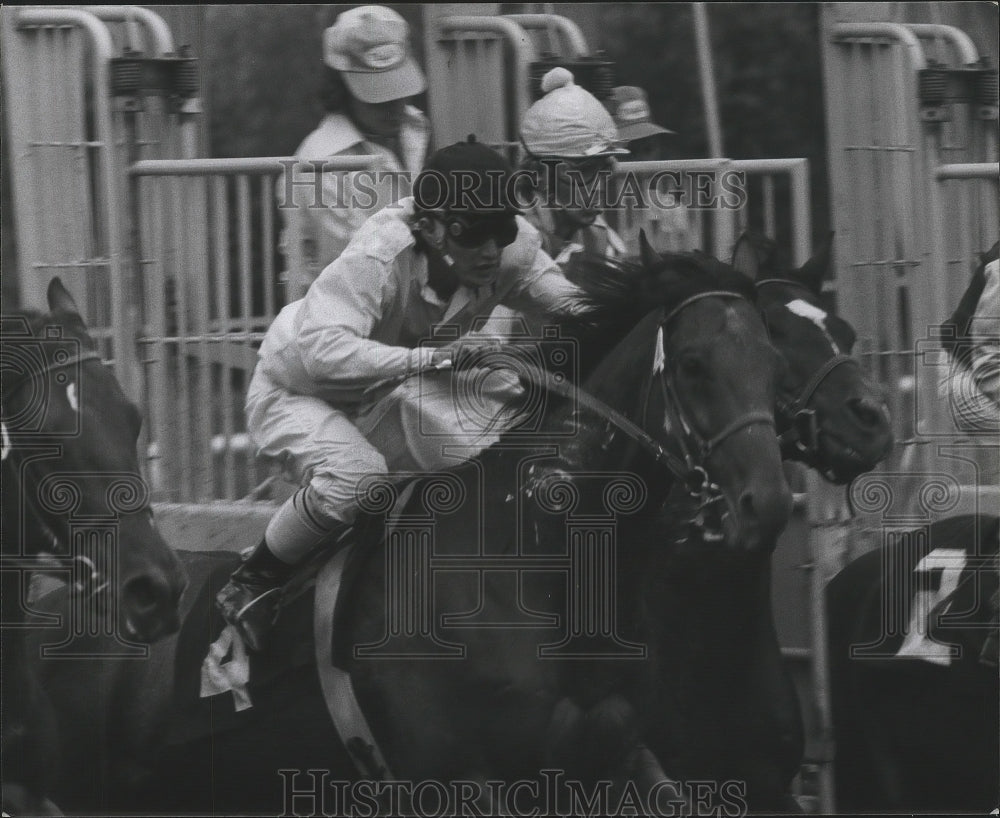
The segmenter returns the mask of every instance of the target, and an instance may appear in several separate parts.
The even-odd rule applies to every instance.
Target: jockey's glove
[[[512,365],[508,355],[505,351],[504,339],[494,336],[470,334],[437,349],[432,354],[431,364],[436,369],[452,368],[459,370],[478,368],[508,368]]]

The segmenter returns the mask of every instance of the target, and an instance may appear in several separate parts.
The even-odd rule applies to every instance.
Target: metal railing
[[[295,161],[292,156],[242,159],[148,160],[135,163],[130,170],[137,210],[140,325],[137,341],[142,369],[142,401],[147,420],[145,447],[148,473],[155,500],[175,502],[196,502],[243,497],[262,480],[247,437],[243,403],[261,339],[283,304],[278,243],[281,224],[277,184]],[[369,168],[372,156],[332,158],[326,168],[347,171]]]

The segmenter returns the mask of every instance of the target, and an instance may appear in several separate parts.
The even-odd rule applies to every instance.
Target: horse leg
[[[804,729],[797,692],[780,650],[771,608],[771,562],[766,558],[758,569],[756,602],[750,608],[758,613],[752,637],[752,648],[748,653],[750,664],[745,701],[742,709],[744,728],[735,730],[741,735],[740,770],[746,782],[748,800],[754,809],[798,809],[798,805],[790,795],[790,784],[799,769],[804,753]]]

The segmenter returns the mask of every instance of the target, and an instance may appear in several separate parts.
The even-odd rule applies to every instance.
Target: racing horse
[[[10,814],[56,813],[48,797],[55,772],[56,736],[52,710],[25,654],[27,580],[31,571],[56,569],[69,576],[79,616],[90,612],[115,621],[116,631],[134,642],[154,641],[178,628],[178,601],[186,580],[178,562],[153,525],[135,453],[140,417],[135,406],[126,399],[111,371],[102,365],[101,357],[70,295],[57,277],[48,285],[49,314],[25,312],[3,315],[2,352],[2,529],[2,706],[3,805]],[[115,525],[109,549],[91,548],[93,533],[111,514]],[[76,627],[92,624],[77,620]]]
[[[651,590],[642,597],[656,604],[645,612],[651,654],[640,699],[648,744],[669,774],[683,780],[740,781],[749,807],[755,810],[795,809],[787,793],[803,757],[803,730],[796,692],[782,659],[773,621],[770,593],[771,567],[770,549],[727,558],[720,554],[705,558],[714,546],[683,528],[675,533],[678,543],[650,567],[645,580]],[[813,467],[833,483],[844,484],[877,465],[891,450],[893,440],[890,419],[881,393],[851,354],[855,337],[852,327],[823,305],[822,283],[830,264],[830,238],[800,267],[791,269],[780,262],[774,242],[760,234],[746,233],[737,241],[732,265],[755,281],[758,305],[773,343],[786,361],[779,384],[776,420],[784,458]],[[614,298],[629,304],[636,272],[626,265],[609,279],[599,265],[583,263],[574,270],[575,279],[586,287],[613,288]],[[735,688],[730,681],[734,675],[743,681]]]
[[[833,721],[837,748],[835,771],[837,807],[857,812],[988,812],[998,804],[1000,677],[997,670],[997,633],[1000,626],[1000,577],[998,573],[998,519],[994,514],[980,513],[940,519],[852,562],[830,581],[826,590]],[[973,343],[968,330],[985,285],[985,266],[999,257],[996,243],[982,258],[949,322],[954,331],[941,338],[954,364],[965,366]]]
[[[598,330],[588,327],[590,341],[602,333],[616,341],[588,377],[580,397],[569,393],[554,400],[540,431],[513,430],[472,461],[413,484],[413,496],[399,498],[398,519],[413,519],[436,507],[435,555],[466,567],[435,577],[430,658],[376,651],[388,630],[386,530],[376,523],[374,542],[361,542],[335,632],[337,661],[348,669],[364,713],[394,775],[411,781],[468,782],[537,780],[540,769],[559,768],[576,781],[643,782],[648,790],[665,776],[642,741],[642,730],[629,699],[636,664],[647,654],[639,642],[619,635],[642,632],[642,578],[668,545],[660,534],[678,513],[717,544],[719,554],[770,547],[787,520],[792,506],[772,419],[780,361],[755,308],[753,283],[722,263],[688,257],[667,261],[651,258],[641,280],[642,318],[634,322],[635,304],[602,310]],[[117,741],[102,744],[99,730],[74,729],[71,744],[77,758],[63,782],[64,802],[85,809],[166,809],[180,813],[211,808],[238,812],[283,811],[288,792],[277,770],[331,770],[338,779],[356,778],[355,765],[328,722],[314,669],[287,674],[272,692],[249,685],[255,705],[239,714],[228,696],[221,696],[194,738],[176,740],[180,687],[192,685],[172,672],[189,634],[215,640],[222,627],[209,606],[187,616],[179,638],[154,647],[151,662],[120,664],[84,678],[66,665],[47,668],[46,689],[59,692],[60,723],[115,725]],[[621,544],[603,565],[618,574],[613,603],[602,615],[620,620],[613,632],[585,633],[567,647],[567,600],[582,588],[566,579],[567,538],[581,509],[604,507],[606,522],[609,508],[619,508],[614,541]],[[103,761],[105,767],[140,762],[148,769],[144,785],[87,795],[86,766],[111,751],[127,757]],[[199,554],[185,558],[200,587],[193,598],[206,601],[233,566],[235,555]],[[279,619],[275,651],[305,639],[310,626],[288,614]],[[99,717],[80,709],[82,683],[112,690]],[[501,569],[528,560],[512,587],[505,570],[480,571],[482,561]],[[463,502],[441,511],[436,485]],[[672,485],[685,484],[683,503],[666,505]],[[354,748],[353,761],[364,762],[365,748]],[[375,651],[372,659],[352,649],[359,645]],[[530,570],[534,557],[550,568]],[[369,763],[370,777],[385,775]]]
[[[946,518],[855,560],[830,581],[826,589],[833,721],[836,745],[835,773],[837,808],[851,812],[964,813],[985,814],[994,809],[1000,794],[998,733],[1000,693],[996,645],[1000,599],[998,548],[1000,518],[982,513]]]

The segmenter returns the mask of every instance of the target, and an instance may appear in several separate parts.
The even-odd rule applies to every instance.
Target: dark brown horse
[[[992,507],[982,513],[946,518],[895,537],[895,541],[852,562],[829,583],[826,591],[833,714],[837,752],[835,766],[837,807],[856,812],[984,813],[996,808],[1000,795],[1000,674],[997,667],[997,645],[1000,622],[1000,566],[998,562],[1000,523]],[[986,265],[999,257],[997,243],[982,258],[954,313],[948,318],[942,340],[955,367],[970,367],[976,343],[969,330],[974,314],[991,315],[979,305],[986,283]],[[986,447],[995,448],[996,405],[971,424]],[[978,376],[996,374],[987,364]]]
[[[144,655],[144,643],[164,636],[178,629],[178,601],[186,580],[174,555],[153,527],[146,491],[139,474],[135,448],[141,418],[101,359],[73,300],[57,278],[48,288],[50,314],[22,313],[4,315],[0,361],[2,365],[2,587],[3,631],[2,740],[4,809],[15,815],[53,810],[47,798],[55,771],[58,744],[52,710],[25,655],[28,579],[32,571],[50,569],[71,580],[73,607],[61,612],[70,632],[92,629],[114,634],[119,654]],[[78,645],[49,638],[52,661],[73,654]]]
[[[376,648],[398,629],[386,586],[388,570],[399,563],[380,527],[355,566],[349,610],[338,623],[341,661],[349,668],[358,696],[394,775],[410,781],[473,782],[537,780],[541,770],[556,767],[580,786],[639,786],[644,796],[667,777],[643,743],[643,727],[630,700],[646,648],[623,634],[643,635],[644,577],[671,544],[664,536],[680,515],[716,544],[711,558],[772,547],[791,510],[772,419],[780,363],[755,309],[753,284],[721,263],[688,258],[651,262],[641,281],[642,320],[601,320],[605,332],[617,341],[586,381],[598,404],[564,398],[552,405],[541,433],[514,432],[480,457],[432,480],[419,482],[400,519],[434,514],[432,627],[416,641],[426,656],[413,657],[414,645]],[[288,674],[271,689],[250,686],[256,706],[235,714],[228,695],[211,700],[185,741],[177,738],[178,697],[191,683],[172,674],[178,642],[170,640],[146,663],[46,667],[46,688],[59,703],[66,745],[76,751],[63,779],[63,801],[90,810],[129,809],[283,811],[290,784],[279,770],[331,769],[334,779],[358,775],[330,726],[312,669]],[[232,567],[233,555],[188,555],[192,575],[208,576],[192,599],[195,609]],[[202,636],[200,656],[222,628],[208,607],[186,617],[179,653],[190,633]],[[288,634],[278,651],[303,638],[308,627],[289,613],[278,623]],[[679,507],[665,502],[679,476],[689,483]],[[597,605],[600,624],[576,615]],[[589,585],[567,580],[574,570],[589,575]],[[451,503],[435,493],[434,483],[450,488]],[[145,769],[146,787],[128,781]],[[61,604],[55,593],[45,607]]]
[[[712,545],[682,530],[673,535],[688,541],[664,552],[647,570],[644,619],[650,656],[640,705],[647,743],[670,775],[678,779],[738,782],[751,809],[778,810],[791,807],[788,788],[802,761],[804,737],[797,695],[782,658],[772,616],[770,549],[733,557],[712,552]],[[876,466],[892,447],[891,426],[882,395],[855,359],[849,357],[854,341],[853,329],[824,306],[821,285],[830,263],[829,242],[798,270],[779,263],[773,242],[760,235],[744,234],[736,246],[733,265],[756,281],[758,304],[774,344],[786,361],[779,384],[777,422],[784,457],[815,467],[830,480],[841,484]],[[631,277],[627,269],[609,283],[627,303]],[[586,269],[576,271],[586,280],[590,271],[600,280],[600,269]]]
[[[944,519],[856,559],[827,585],[832,702],[837,752],[835,766],[837,808],[849,812],[966,813],[987,814],[1000,799],[1000,677],[996,659],[1000,578],[997,561],[1000,520],[992,514],[977,514]],[[912,638],[921,630],[927,635],[918,641]]]

